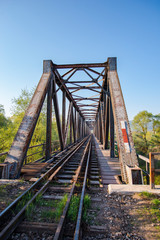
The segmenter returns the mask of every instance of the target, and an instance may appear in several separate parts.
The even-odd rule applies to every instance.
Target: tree
[[[10,119],[5,117],[5,112],[4,108],[2,104],[0,104],[0,152],[8,151],[8,150],[10,146],[10,142],[11,142],[13,138],[12,133],[12,123]],[[4,156],[0,158],[0,163],[3,159],[4,161],[5,156]]]
[[[136,148],[138,153],[141,153],[145,155],[148,154],[149,148],[149,141],[147,137],[148,130],[149,124],[150,123],[152,122],[153,117],[152,113],[150,113],[146,111],[141,111],[135,116],[132,123],[134,131],[135,131],[133,137],[134,137],[135,145]]]
[[[26,90],[22,90],[20,95],[18,98],[14,98],[12,101],[12,114],[13,114],[11,118],[14,126],[13,128],[14,136],[15,136],[19,126],[25,114],[25,112],[30,102],[32,96],[33,96],[35,89],[34,89],[31,91],[29,91],[25,89]],[[38,145],[46,142],[46,119],[47,105],[46,100],[45,100],[35,128],[30,144],[30,146]],[[58,132],[57,130],[55,118],[53,116],[52,121],[52,123],[54,127],[52,130],[52,141],[54,141],[58,139]],[[40,150],[41,149],[33,148],[29,150],[28,154],[32,154]],[[35,158],[33,157],[30,158],[30,162],[31,161],[36,158],[41,157],[41,154],[37,155],[35,155]]]
[[[153,115],[153,133],[151,139],[150,146],[150,150],[155,152],[159,152],[160,150],[160,114],[156,115]]]
[[[5,112],[4,107],[1,103],[0,105],[0,130],[2,128],[6,128],[7,126],[10,122],[10,120],[9,119],[5,117]]]

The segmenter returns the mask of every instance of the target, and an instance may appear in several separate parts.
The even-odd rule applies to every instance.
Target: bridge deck
[[[121,175],[119,159],[117,158],[110,158],[110,150],[104,150],[103,151],[102,146],[96,138],[93,139],[95,139],[95,143],[97,154],[99,164],[101,173],[102,183],[103,185],[114,184],[119,184],[119,182],[117,176],[120,175]]]

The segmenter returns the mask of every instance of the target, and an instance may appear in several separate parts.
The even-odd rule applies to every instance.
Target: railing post
[[[151,189],[154,189],[155,187],[155,182],[154,184],[155,180],[155,171],[154,162],[154,158],[152,158],[152,154],[150,151],[149,155],[150,167],[150,185]]]
[[[146,162],[146,172],[149,174],[149,164],[150,163]],[[150,175],[146,175],[147,185],[149,184],[149,176]]]

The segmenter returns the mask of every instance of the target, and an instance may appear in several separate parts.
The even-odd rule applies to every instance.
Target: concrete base
[[[160,195],[160,185],[156,185],[155,188],[156,189],[152,189],[151,190],[150,185],[137,185],[133,184],[135,185],[125,184],[127,185],[123,184],[109,184],[108,186],[108,190],[109,194],[115,193],[120,194],[124,194],[128,195],[136,193],[144,192],[145,191],[156,194]]]
[[[15,182],[15,184],[19,182],[22,182],[22,180],[17,180],[9,179],[11,180],[7,179],[0,179],[0,185],[7,184],[14,184]]]

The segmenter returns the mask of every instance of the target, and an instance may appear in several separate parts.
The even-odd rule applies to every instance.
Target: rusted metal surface
[[[74,177],[74,181],[69,195],[64,209],[62,215],[58,224],[56,232],[53,239],[56,240],[57,240],[61,239],[63,232],[64,223],[65,223],[68,210],[72,196],[73,195],[76,184],[81,171],[83,164],[85,158],[87,153],[88,153],[89,146],[90,144],[91,138],[90,136],[90,140],[89,140],[85,149],[79,165],[77,169],[76,174]]]
[[[12,218],[3,229],[0,233],[0,239],[3,240],[8,239],[8,238],[16,228],[23,219],[25,215],[25,211],[30,204],[35,200],[37,196],[45,192],[49,184],[57,173],[61,170],[61,169],[71,158],[81,147],[87,140],[88,138],[89,137],[85,138],[74,147],[71,152],[70,152],[65,156],[50,169],[45,173],[43,177],[42,177],[37,181],[27,190],[21,195],[13,202],[2,212],[0,214],[0,222],[4,224],[6,218],[10,215],[13,210],[22,199],[29,193],[31,193],[31,191],[35,190],[35,192],[33,196],[28,201],[15,216],[12,216]]]
[[[81,193],[81,197],[80,201],[78,214],[77,219],[75,231],[74,236],[74,240],[78,240],[80,238],[81,222],[82,216],[83,204],[85,193],[86,188],[87,180],[89,165],[90,158],[91,152],[91,143],[90,143],[88,152],[87,161],[86,165],[84,178],[83,183],[82,191]]]
[[[71,114],[72,104],[72,102],[70,102],[69,107],[68,113],[66,126],[65,133],[65,137],[64,146],[66,146],[67,142],[68,133],[69,127],[70,118]]]
[[[113,158],[115,157],[115,153],[113,152],[115,151],[114,146],[115,139],[114,138],[114,121],[113,112],[111,100],[110,101],[110,157]]]
[[[64,148],[64,143],[62,133],[62,127],[60,118],[59,107],[57,95],[56,90],[55,76],[54,75],[53,84],[53,100],[55,112],[56,119],[58,132],[60,144],[61,150],[65,149]]]
[[[47,161],[50,158],[51,154],[51,138],[52,122],[52,98],[53,84],[53,80],[52,78],[49,84],[47,96],[47,119],[46,134],[46,155],[45,157]]]
[[[41,110],[46,94],[48,86],[49,83],[52,78],[53,77],[51,73],[43,73],[39,83],[33,96],[28,108],[22,121],[19,128],[14,140],[7,156],[5,160],[6,166],[3,171],[2,176],[2,178],[16,178],[19,174],[26,154],[30,143],[31,137],[35,128],[37,120]]]
[[[62,96],[62,132],[64,144],[65,147],[65,128],[66,124],[65,126],[66,122],[65,119],[66,121],[66,93],[67,92],[63,91]]]
[[[109,88],[110,92],[114,118],[117,140],[119,152],[119,156],[122,168],[121,167],[122,173],[122,177],[125,182],[128,182],[127,178],[126,167],[124,166],[128,165],[133,168],[136,164],[138,167],[138,162],[135,150],[130,127],[127,114],[120,84],[117,72],[116,65],[116,58],[109,58],[108,61],[108,70]],[[130,147],[129,151],[126,151],[121,124],[123,121],[127,129],[128,143]]]
[[[122,93],[118,77],[116,63],[116,58],[108,58],[107,62],[102,63],[76,64],[55,64],[50,60],[45,60],[43,64],[43,73],[41,81],[40,89],[36,91],[34,96],[30,104],[30,109],[35,108],[37,110],[32,112],[27,120],[27,114],[22,122],[19,130],[6,160],[8,163],[3,175],[6,177],[16,177],[20,171],[21,167],[29,146],[32,136],[46,93],[48,92],[47,114],[46,153],[46,160],[50,159],[51,151],[51,125],[52,103],[51,98],[53,101],[61,151],[67,144],[68,131],[69,135],[70,143],[74,142],[79,138],[81,138],[90,133],[93,129],[96,136],[103,145],[105,150],[108,146],[108,139],[110,134],[110,144],[111,156],[114,157],[114,136],[115,130],[117,139],[119,155],[122,168],[122,172],[123,180],[127,182],[127,175],[125,167],[126,165],[133,166],[138,165],[137,157],[136,156],[130,128]],[[60,104],[57,95],[58,91],[62,91],[62,104]],[[79,72],[83,72],[86,76],[85,78],[77,77]],[[41,99],[34,97],[38,95],[40,91],[42,94]],[[66,98],[70,102],[69,109],[66,105]],[[36,98],[36,102],[34,107],[32,101]],[[67,122],[65,117],[67,111],[68,111]],[[44,76],[47,76],[46,82],[43,80]],[[25,133],[21,129],[28,129]],[[62,111],[58,108],[62,105]],[[61,69],[63,70],[63,74],[61,74]],[[53,87],[49,85],[53,83]],[[60,114],[62,112],[62,119]]]
[[[90,67],[94,68],[99,67],[97,68],[101,67],[105,67],[107,66],[107,62],[105,63],[95,63],[81,64],[65,64],[61,65],[59,64],[55,64],[55,68],[58,69],[73,68],[92,68]]]

